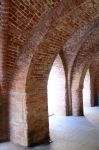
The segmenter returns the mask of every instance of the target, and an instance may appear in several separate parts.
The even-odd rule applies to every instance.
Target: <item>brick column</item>
[[[14,91],[10,91],[9,98],[10,99],[9,104],[10,102],[9,107],[9,114],[10,130],[10,140],[14,143],[25,146],[28,146],[27,129],[28,131],[27,127],[28,129],[27,119],[27,115],[26,100],[26,93],[24,92]]]
[[[9,8],[9,4],[8,0],[4,0],[0,1],[0,142],[7,141],[9,138],[9,133],[8,129],[9,131],[8,115],[8,96],[6,91],[5,93],[6,89],[5,84],[6,83],[5,72],[6,68],[4,60],[6,53],[5,51],[7,50],[7,44],[6,46],[8,36],[7,33],[8,33],[7,28],[8,30],[8,20]]]
[[[8,95],[7,94],[3,95],[5,94],[2,95],[0,92],[0,142],[8,141],[9,139],[9,125],[8,118],[9,120],[8,111],[9,113],[8,108],[9,108],[8,101]]]
[[[31,92],[31,94],[29,91],[27,98],[27,109],[28,115],[27,113],[28,133],[28,146],[40,144],[46,143],[46,140],[48,143],[49,139],[49,130],[48,113],[48,109],[47,96],[46,89],[42,89],[44,88],[40,89],[36,89]]]
[[[44,143],[49,141],[49,127],[48,116],[48,112],[47,95],[46,90],[38,89],[35,88],[35,90],[30,91],[26,93],[21,91],[10,91],[9,99],[10,99],[10,138],[12,142],[20,145],[27,146],[33,146],[35,145]]]
[[[83,101],[82,88],[80,89],[72,89],[72,115],[77,116],[82,116],[83,114]]]

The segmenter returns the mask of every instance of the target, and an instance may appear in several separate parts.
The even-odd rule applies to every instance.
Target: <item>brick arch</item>
[[[60,19],[53,24],[53,20],[55,21],[55,18],[53,19],[52,14],[48,22],[44,22],[44,28],[42,30],[42,24],[36,28],[36,29],[26,43],[19,58],[16,63],[17,63],[17,65],[15,69],[14,76],[12,84],[10,91],[10,103],[11,105],[20,106],[19,110],[21,115],[19,116],[18,111],[17,110],[15,116],[16,120],[12,117],[11,123],[12,131],[11,136],[11,140],[17,143],[21,143],[23,145],[38,144],[36,143],[42,142],[46,137],[48,140],[48,131],[48,121],[47,114],[46,112],[45,117],[44,116],[45,121],[43,121],[41,126],[38,126],[35,120],[39,120],[39,114],[37,118],[36,114],[35,116],[36,111],[40,111],[39,107],[32,110],[32,103],[31,105],[32,98],[38,101],[39,99],[43,100],[44,98],[45,102],[41,110],[42,113],[44,111],[43,110],[47,112],[47,103],[46,99],[47,99],[46,83],[48,71],[47,73],[45,72],[49,70],[44,69],[52,66],[51,65],[51,64],[54,60],[56,56],[62,48],[64,44],[72,35],[75,32],[80,28],[89,23],[97,14],[97,7],[98,3],[97,2],[94,9],[92,3],[92,2],[87,1],[87,4],[84,3],[72,11],[71,11],[69,15],[65,12],[65,15],[64,12],[64,8],[62,14],[60,13],[62,15],[61,19]],[[84,14],[80,16],[78,16],[79,12],[80,11]],[[38,90],[42,94],[38,95],[37,94]],[[66,9],[64,6],[66,6],[67,2],[65,0],[66,4],[62,6]],[[29,127],[33,125],[35,129],[31,128]],[[18,99],[20,101],[14,101],[14,99]],[[92,15],[88,15],[91,11]],[[34,93],[33,98],[31,93]],[[41,86],[43,90],[40,90]],[[31,108],[30,110],[29,108],[29,104]],[[31,118],[35,119],[31,121]],[[18,134],[17,133],[23,133],[21,134],[16,135]],[[33,114],[35,115],[30,115],[30,113]],[[41,116],[43,114],[41,113],[40,113]],[[78,1],[76,1],[77,3],[78,5]],[[31,113],[31,111],[35,112]],[[58,11],[56,14],[59,13]],[[42,73],[39,72],[42,71]],[[14,134],[13,132],[14,129]],[[37,132],[40,131],[42,132]]]
[[[91,64],[95,54],[95,57],[97,52],[98,52],[97,48],[98,50],[98,29],[97,27],[95,31],[90,34],[88,39],[87,40],[83,45],[83,47],[81,47],[79,52],[75,60],[72,72],[72,85],[71,89],[72,97],[72,111],[73,115],[83,115],[83,105],[82,92],[84,77],[90,65]]]
[[[58,9],[58,7],[47,15],[46,17],[42,19],[36,28],[34,28],[33,32],[32,30],[30,36],[28,36],[27,41],[24,45],[22,49],[19,57],[17,61],[16,60],[17,65],[17,69],[14,71],[17,72],[20,67],[22,69],[25,70],[27,66],[28,69],[31,62],[32,57],[34,57],[34,55],[39,48],[38,49],[39,44],[43,42],[44,40],[49,38],[49,40],[51,40],[51,36],[55,41],[56,43],[60,37],[61,40],[60,41],[61,46],[60,44],[61,49],[62,47],[66,41],[70,38],[72,34],[85,25],[86,25],[92,21],[90,20],[92,20],[98,16],[98,1],[95,2],[96,4],[94,8],[93,9],[93,5],[92,1],[86,1],[85,3],[81,3],[81,5],[80,6],[80,1],[72,2],[72,0],[71,1],[70,3],[64,0],[62,4],[58,6],[60,6]],[[78,15],[80,11],[84,14],[80,16]],[[88,15],[88,12],[89,14],[91,10],[92,15]],[[66,6],[68,6],[68,9],[66,9]],[[76,9],[71,9],[74,7]],[[60,7],[61,7],[63,8],[60,9]],[[57,10],[59,9],[62,11]],[[24,59],[25,57],[26,59],[26,60]],[[88,17],[87,19],[85,18]],[[56,36],[57,38],[54,37]],[[76,21],[75,19],[76,17]],[[56,19],[57,18],[59,19]]]
[[[84,64],[82,70],[81,68],[81,72],[78,76],[78,78],[76,75],[76,79],[72,79],[75,80],[75,83],[72,84],[74,84],[73,87],[74,85],[73,89],[71,86],[72,103],[72,115],[78,115],[76,116],[80,115],[84,115],[83,108],[83,97],[82,93],[84,81],[85,76],[88,69],[89,69],[93,59],[94,62],[94,60],[99,54],[98,52],[95,52],[97,53],[92,56],[88,56],[90,57],[86,59],[90,59],[85,61],[87,62]],[[94,95],[93,87],[91,87],[91,106],[92,106],[96,105],[94,103],[94,99],[93,101],[94,96],[93,93]]]
[[[50,10],[49,15],[47,14],[32,31],[32,33],[28,38],[27,42],[24,47],[19,54],[21,54],[19,57],[19,58],[16,63],[17,63],[17,67],[15,64],[16,57],[18,57],[15,51],[13,55],[12,54],[13,49],[8,50],[11,51],[11,54],[9,53],[7,60],[7,65],[8,71],[7,73],[8,83],[10,79],[11,86],[10,84],[10,89],[9,96],[11,109],[10,110],[10,126],[11,130],[10,137],[11,141],[18,143],[22,145],[26,145],[27,146],[29,144],[27,134],[28,131],[27,126],[27,119],[26,107],[27,109],[26,101],[26,97],[27,95],[25,91],[26,83],[26,79],[29,67],[32,57],[34,57],[34,60],[38,52],[36,54],[37,49],[36,48],[39,44],[48,31],[48,30],[53,24],[57,23],[56,18],[58,18],[65,14],[64,13],[65,11],[66,15],[73,7],[79,5],[79,2],[83,2],[83,0],[78,2],[77,0],[75,4],[73,0],[69,3],[64,0],[61,7],[60,6],[51,12]],[[9,55],[13,56],[14,55],[13,63],[9,64]],[[14,117],[12,117],[13,115],[13,107],[15,107],[16,109],[14,115]],[[11,47],[11,44],[9,40],[9,44]],[[18,43],[20,44],[21,46],[20,40]],[[12,27],[13,31],[15,30]],[[12,75],[12,71],[13,73],[13,78]],[[19,108],[18,111],[17,110],[18,107]],[[71,9],[68,9],[69,7]],[[73,2],[72,4],[70,3]],[[34,55],[35,52],[35,57]],[[68,5],[68,8],[67,7]],[[61,8],[62,7],[62,10]],[[46,40],[46,37],[45,38]]]
[[[84,43],[86,41],[89,35],[94,29],[95,28],[96,28],[99,23],[99,19],[98,17],[96,18],[91,22],[89,23],[91,24],[86,25],[75,33],[73,35],[65,44],[63,47],[63,51],[62,52],[64,56],[64,62],[66,62],[67,66],[66,72],[67,74],[67,97],[68,101],[69,109],[67,107],[68,111],[68,115],[71,115],[72,113],[72,108],[71,93],[71,84],[72,78],[71,80],[72,76],[71,78],[72,74],[72,70],[75,59],[79,52],[79,50],[83,42]]]
[[[28,23],[28,17],[26,15],[26,23],[24,23],[23,19],[20,19],[20,15],[25,15],[26,12],[24,12],[25,10],[21,13],[19,13],[20,7],[22,6],[27,9],[27,8],[30,9],[28,5],[30,4],[25,4],[25,2],[22,3],[20,0],[20,6],[15,6],[19,4],[10,3],[12,8],[10,11],[11,17],[12,18],[8,17],[12,20],[9,21],[9,31],[12,33],[9,33],[9,45],[8,49],[7,64],[8,70],[7,74],[9,79],[11,75],[14,70],[16,73],[15,66],[17,62],[17,68],[21,67],[24,71],[24,66],[27,67],[25,66],[29,67],[33,54],[34,52],[35,54],[35,50],[40,43],[43,39],[43,38],[51,27],[52,29],[54,25],[55,27],[57,23],[62,16],[67,15],[70,11],[71,13],[72,9],[77,7],[85,1],[83,0],[79,0],[81,1],[75,0],[68,1],[64,0],[60,0],[62,1],[60,3],[59,0],[54,1],[56,2],[52,1],[52,4],[50,4],[50,8],[51,9],[46,10],[46,13],[42,13],[41,18],[39,17],[37,23],[36,21],[36,25],[34,22],[35,22],[33,17],[32,15],[31,20],[33,19],[32,23]],[[13,9],[15,9],[17,13],[17,19],[14,19],[13,18],[14,13],[13,12]],[[13,64],[10,64],[9,61],[9,57],[13,57]],[[22,29],[22,25],[24,26],[26,25],[24,24],[28,24],[28,29],[27,27],[26,32],[23,27]],[[43,5],[45,6],[46,9],[46,5],[49,5],[48,1],[44,2],[48,4]],[[20,27],[20,31],[19,29],[18,31],[19,27],[16,26],[19,25]],[[24,63],[24,58],[26,58],[25,62]],[[38,3],[37,6],[38,7],[39,7]],[[34,3],[36,3],[35,0]],[[19,20],[20,22],[20,23],[18,22]],[[31,6],[33,5],[32,3]],[[41,8],[43,7],[42,5]],[[14,18],[16,17],[15,15]],[[32,11],[31,13],[33,13]],[[13,14],[12,16],[12,12]],[[14,20],[14,22],[12,21]],[[21,25],[19,24],[23,24]],[[15,48],[15,52],[14,50]],[[16,50],[17,48],[17,52]],[[13,54],[12,52],[13,50]]]
[[[72,103],[72,114],[75,115],[83,115],[83,99],[82,95],[83,85],[85,75],[87,71],[88,70],[91,63],[90,60],[88,63],[87,61],[84,65],[83,63],[83,68],[81,68],[81,73],[77,75],[76,77],[77,73],[73,79],[74,80],[76,81],[73,81],[73,85],[72,86],[74,87],[71,87]]]
[[[37,56],[35,56],[35,60],[33,57],[31,64],[30,69],[28,73],[27,80],[27,86],[26,92],[28,96],[27,99],[27,105],[28,117],[27,115],[29,134],[30,134],[29,137],[31,137],[32,137],[32,131],[36,130],[35,134],[33,134],[33,139],[36,140],[34,143],[37,142],[37,138],[35,137],[41,137],[39,138],[38,139],[38,143],[41,139],[40,138],[44,139],[48,134],[48,120],[47,103],[47,82],[49,71],[51,68],[53,62],[56,56],[57,52],[57,51],[54,52],[54,48],[53,50],[52,47],[49,47],[50,43],[44,46],[46,39],[43,44],[43,41],[39,47],[40,52],[37,53]],[[38,132],[39,130],[39,128],[45,129],[41,131],[43,132]],[[88,53],[89,52],[85,50],[85,56],[87,52]],[[42,122],[42,125],[39,126],[40,122]],[[34,125],[33,127],[34,122],[38,122]],[[88,61],[86,59],[84,63]],[[39,107],[33,107],[34,105]],[[31,143],[31,138],[29,142]],[[32,123],[32,127],[31,129],[31,125]],[[31,119],[34,118],[34,120]],[[44,119],[44,120],[42,119],[43,117]],[[84,49],[83,52],[84,54]],[[81,57],[80,58],[82,61]],[[39,104],[40,102],[40,106]],[[37,125],[38,123],[38,127]]]
[[[27,97],[27,108],[28,114],[27,118],[28,122],[28,132],[30,139],[29,140],[29,144],[31,144],[31,142],[34,142],[34,144],[41,141],[41,139],[43,140],[47,138],[49,139],[49,135],[48,120],[48,101],[47,96],[48,96],[47,92],[47,88],[48,78],[51,68],[55,59],[57,55],[57,52],[56,55],[52,53],[51,52],[50,57],[45,53],[44,57],[39,58],[34,61],[34,59],[32,59],[32,61],[29,72],[28,71],[27,82],[26,88],[27,86],[26,92],[28,96]],[[32,131],[37,131],[33,134],[32,132]],[[63,63],[64,69],[65,67]],[[40,129],[41,128],[44,130],[41,130]],[[64,61],[63,58],[62,61]],[[61,57],[62,59],[62,54]],[[66,73],[66,70],[65,71]],[[32,137],[32,140],[31,138]]]

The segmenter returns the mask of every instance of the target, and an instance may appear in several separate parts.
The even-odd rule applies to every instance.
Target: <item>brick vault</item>
[[[84,79],[87,71],[89,69],[91,81],[91,106],[97,105],[96,99],[99,93],[99,49],[99,0],[0,0],[0,141],[5,141],[10,140],[21,145],[28,146],[34,144],[42,143],[45,139],[49,139],[49,129],[48,112],[47,91],[47,87],[48,77],[53,63],[57,55],[59,54],[63,63],[66,81],[65,89],[66,91],[65,97],[66,99],[66,115],[83,115],[83,99],[82,92]]]

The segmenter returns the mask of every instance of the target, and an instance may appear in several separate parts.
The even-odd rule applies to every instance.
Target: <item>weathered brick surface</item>
[[[86,25],[75,33],[73,35],[66,43],[63,48],[63,53],[65,60],[65,61],[67,65],[66,65],[67,67],[66,72],[68,72],[67,75],[67,83],[66,81],[67,85],[67,101],[68,105],[67,109],[69,107],[68,113],[71,114],[72,114],[72,107],[71,92],[71,83],[72,79],[71,81],[72,71],[73,65],[77,55],[78,55],[79,49],[82,43],[85,42],[90,32],[92,32],[93,29],[94,31],[94,27],[97,26],[97,25],[99,21],[98,17],[97,19],[96,19],[91,22],[89,23],[91,24]],[[92,100],[94,99],[92,95]]]
[[[27,90],[26,88],[27,94],[27,100],[28,120],[29,140],[29,144],[33,143],[37,143],[41,141],[46,137],[48,137],[48,124],[47,105],[46,98],[47,100],[46,82],[48,77],[48,73],[50,69],[52,64],[50,61],[52,61],[53,63],[54,58],[57,52],[54,53],[55,50],[56,52],[56,48],[52,50],[52,53],[49,48],[49,54],[45,49],[48,44],[47,41],[47,35],[49,39],[49,47],[50,45],[51,39],[50,37],[54,38],[56,37],[52,33],[54,30],[52,25],[52,21],[54,25],[55,23],[56,17],[58,20],[58,15],[60,15],[61,16],[63,12],[63,14],[68,12],[68,8],[67,10],[64,10],[64,9],[67,4],[67,2],[65,1],[63,1],[65,5],[62,4],[50,13],[46,17],[46,14],[44,18],[36,28],[35,31],[28,42],[26,46],[24,46],[23,52],[19,59],[18,66],[18,68],[17,69],[22,69],[21,72],[21,74],[17,74],[19,70],[17,70],[16,69],[15,75],[15,82],[12,83],[12,88],[15,92],[15,90],[20,90],[24,91],[25,90],[23,85],[25,80],[26,76],[28,69],[26,70],[31,60],[33,51],[40,42],[40,41],[48,30],[50,25],[51,27],[51,28],[44,38],[45,43],[46,43],[44,47],[42,47],[44,42],[39,46],[41,52],[37,51],[34,56],[36,60],[34,64],[32,62],[30,67],[34,68],[31,74],[29,70],[28,76],[30,74],[32,75],[27,77],[30,79],[31,77],[31,80],[27,82]],[[72,9],[75,4],[76,7],[75,3],[71,4],[72,0],[69,4],[68,2],[68,6],[71,6]],[[48,70],[42,70],[39,68],[48,68]],[[38,106],[41,105],[41,107],[35,108],[32,106]],[[60,38],[62,37],[59,37],[58,38],[57,40],[55,39],[55,44],[57,41]],[[38,131],[44,128],[40,133],[35,131]],[[54,41],[52,41],[53,46],[55,46]],[[27,58],[25,62],[24,60],[25,56]],[[20,79],[23,84],[22,83],[20,87]],[[49,59],[45,56],[48,55],[49,55]],[[42,114],[45,119],[40,119],[42,118]],[[38,138],[34,138],[38,136],[40,138],[36,139]],[[58,35],[55,29],[55,32],[57,35],[58,36]],[[60,8],[62,8],[60,12],[59,13]],[[42,126],[39,126],[39,124],[42,124]],[[62,44],[61,41],[58,43]],[[40,67],[39,65],[38,61],[39,63],[40,61]],[[17,79],[19,81],[16,83]],[[51,35],[50,36],[50,31],[51,31]],[[37,65],[36,67],[35,65],[36,63]],[[49,61],[49,63],[46,62]],[[46,66],[44,64],[45,62]],[[33,86],[34,84],[35,88]],[[53,16],[54,18],[51,17]],[[60,36],[64,36],[62,35],[61,35]],[[39,53],[39,58],[38,56]],[[43,80],[44,82],[41,81]],[[32,95],[32,100],[31,98]],[[45,113],[45,118],[44,116]],[[31,119],[34,118],[33,120]],[[35,133],[34,135],[33,132]],[[32,136],[32,135],[33,133],[33,137]],[[41,136],[38,135],[40,134]],[[28,52],[27,50],[28,48]],[[48,67],[49,65],[49,69]],[[22,68],[23,66],[23,70]],[[39,88],[38,86],[39,84]],[[31,100],[31,104],[30,102]]]
[[[85,74],[91,62],[90,57],[94,59],[97,55],[98,39],[99,35],[99,31],[97,31],[99,28],[94,32],[96,24],[98,24],[99,14],[99,0],[37,0],[0,0],[0,13],[1,17],[0,24],[0,91],[0,101],[2,105],[0,116],[3,119],[0,123],[0,127],[6,128],[6,124],[8,128],[8,115],[9,115],[10,135],[11,141],[26,146],[32,144],[36,144],[41,142],[46,139],[49,139],[48,115],[47,98],[47,83],[49,74],[54,60],[58,53],[63,50],[65,71],[65,75],[67,76],[66,83],[66,91],[68,91],[66,94],[67,98],[68,110],[68,114],[71,114],[73,112],[74,115],[78,115],[83,113],[82,100],[82,86]],[[4,137],[9,133],[0,135],[0,138],[4,136],[3,140],[8,138]],[[9,109],[9,114],[8,112],[8,107]]]
[[[33,101],[35,101],[37,106],[38,104],[43,97],[43,100],[47,99],[46,98],[46,93],[44,93],[46,88],[45,86],[47,81],[46,76],[48,76],[47,71],[43,70],[42,69],[42,73],[39,69],[41,66],[41,68],[43,67],[47,68],[47,66],[51,66],[51,59],[53,63],[53,61],[55,57],[56,53],[57,50],[57,54],[58,53],[60,49],[61,49],[65,42],[73,33],[74,32],[80,28],[84,26],[84,22],[86,24],[89,22],[84,21],[84,17],[83,15],[82,25],[81,22],[81,16],[76,18],[79,19],[75,21],[76,23],[76,25],[74,25],[74,20],[72,19],[69,25],[66,23],[69,22],[69,18],[67,15],[67,18],[65,16],[58,22],[57,26],[56,26],[48,32],[44,38],[44,40],[38,47],[38,51],[36,51],[34,58],[33,60],[32,58],[32,63],[30,67],[30,71],[27,79],[28,79],[27,91],[31,91],[31,89],[35,89],[40,91],[41,88],[42,90],[41,97],[36,95],[35,93],[34,97],[33,95],[34,99]],[[70,17],[74,18],[72,16],[73,14],[75,18],[74,12],[71,12],[71,13]],[[80,105],[78,105],[79,109],[78,111],[82,111],[82,109]],[[85,5],[83,5],[81,6],[82,10],[85,8]],[[91,15],[92,18],[89,17],[89,21],[90,20],[95,17]],[[30,125],[32,121],[30,118],[29,122]],[[87,10],[90,12],[90,9],[92,10],[93,7]],[[85,17],[86,19],[86,14],[89,12],[85,13]],[[27,100],[29,103],[29,96]],[[42,58],[42,55],[46,56]],[[37,59],[34,61],[35,57]],[[80,8],[77,9],[80,11]],[[39,99],[39,102],[36,101]],[[69,32],[67,35],[67,31]],[[68,21],[66,19],[67,19],[68,17]],[[44,124],[43,121],[42,124]],[[97,15],[97,10],[96,13]],[[79,91],[79,93],[78,96],[80,93]],[[87,5],[86,7],[88,7]],[[79,22],[80,20],[80,24]],[[78,21],[78,25],[77,23]],[[53,57],[52,55],[53,53]],[[31,77],[30,75],[31,73]],[[49,70],[48,71],[49,73]]]
[[[74,115],[79,114],[80,116],[83,112],[83,100],[82,95],[83,83],[86,72],[90,65],[94,59],[98,54],[98,47],[96,46],[98,42],[99,38],[99,33],[98,29],[99,31],[99,26],[97,26],[95,30],[94,28],[94,31],[89,34],[89,38],[87,38],[86,42],[82,45],[77,56],[75,61],[74,64],[72,72],[72,104],[73,110],[72,110]],[[83,54],[82,52],[83,50]]]

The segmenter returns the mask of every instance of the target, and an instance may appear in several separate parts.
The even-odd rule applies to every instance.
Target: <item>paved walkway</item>
[[[92,108],[85,108],[85,116],[87,117],[73,117],[57,116],[53,116],[49,118],[50,122],[50,134],[52,142],[48,145],[44,145],[32,148],[22,148],[24,147],[14,145],[9,142],[0,144],[0,150],[99,150],[99,107],[96,107]]]

